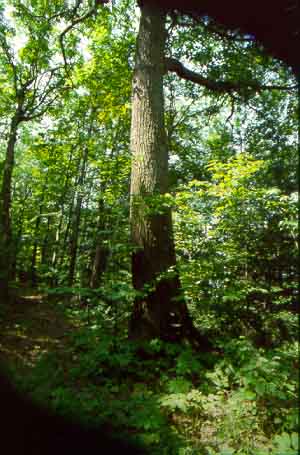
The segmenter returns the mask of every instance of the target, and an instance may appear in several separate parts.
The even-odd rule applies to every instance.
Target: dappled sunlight
[[[1,360],[12,366],[18,364],[33,367],[44,354],[64,349],[64,341],[67,336],[74,328],[69,318],[56,310],[54,305],[50,303],[40,294],[32,294],[23,297],[21,303],[19,300],[8,308],[5,317],[2,318],[2,331],[0,341],[0,346]]]

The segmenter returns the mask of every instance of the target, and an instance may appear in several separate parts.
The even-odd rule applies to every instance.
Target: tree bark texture
[[[140,294],[135,300],[133,312],[129,326],[129,337],[137,339],[147,339],[155,337],[174,339],[182,329],[188,319],[187,307],[181,297],[179,277],[176,272],[176,261],[172,228],[171,210],[153,201],[161,199],[168,189],[168,152],[164,121],[163,77],[164,72],[165,24],[165,16],[160,7],[146,1],[141,7],[140,29],[137,40],[136,61],[133,83],[131,138],[132,167],[131,178],[131,233],[134,250],[132,260],[133,286]]]
[[[15,154],[15,147],[17,140],[17,133],[20,120],[17,112],[12,119],[4,164],[0,201],[0,297],[3,299],[8,299],[9,283],[12,277],[13,251],[11,224],[11,198],[12,176],[14,166]]]

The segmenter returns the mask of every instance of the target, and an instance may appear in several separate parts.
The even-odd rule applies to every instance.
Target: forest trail
[[[12,304],[3,306],[0,316],[1,325],[0,342],[0,361],[9,368],[15,369],[19,372],[24,374],[28,373],[30,369],[36,365],[41,356],[48,352],[55,352],[62,355],[68,342],[68,337],[78,326],[78,322],[74,321],[63,312],[58,302],[54,302],[44,295],[35,292],[20,296]]]

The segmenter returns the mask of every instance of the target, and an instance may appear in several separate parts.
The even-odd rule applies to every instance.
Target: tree
[[[3,98],[4,107],[8,110],[10,116],[8,136],[5,157],[3,165],[1,190],[0,191],[0,282],[1,296],[6,299],[8,297],[9,283],[12,278],[13,264],[15,263],[12,232],[11,212],[12,194],[12,179],[15,161],[15,150],[17,142],[18,133],[22,124],[39,119],[53,107],[58,98],[65,89],[70,89],[70,79],[69,64],[64,45],[64,40],[67,34],[74,27],[96,13],[97,2],[80,16],[80,2],[70,9],[55,4],[45,10],[44,2],[37,2],[33,13],[30,8],[18,2],[11,1],[15,18],[14,29],[5,19],[1,10],[0,27],[0,43],[1,81],[7,93]],[[25,46],[16,54],[12,37],[21,33],[25,35]],[[55,28],[63,16],[70,18],[70,24],[59,34]],[[63,63],[57,63],[59,49],[63,56]],[[33,264],[36,261],[33,254]]]
[[[162,9],[148,1],[141,6],[141,16],[137,44],[135,68],[133,79],[133,90],[131,136],[131,150],[133,155],[131,181],[131,231],[133,247],[132,266],[133,284],[137,294],[128,332],[132,338],[148,338],[157,337],[174,340],[189,335],[192,327],[186,304],[182,298],[178,273],[176,269],[176,259],[172,228],[171,208],[163,202],[168,190],[168,152],[164,121],[163,76],[165,72],[165,63],[164,58],[166,33],[165,28],[166,17]]]
[[[49,47],[49,42],[52,26],[45,21],[38,21],[34,28],[29,20],[29,11],[24,11],[20,5],[16,5],[15,14],[19,21],[22,13],[22,26],[27,28],[26,44],[17,56],[9,39],[18,32],[12,28],[1,18],[0,40],[2,71],[6,72],[3,83],[6,87],[8,94],[4,100],[10,115],[10,122],[3,170],[0,200],[0,286],[2,297],[8,297],[8,284],[12,277],[12,266],[14,257],[11,220],[12,178],[15,160],[15,151],[19,129],[23,123],[33,121],[43,116],[55,102],[61,89],[65,84],[62,71],[63,66],[53,64],[53,48]]]
[[[137,41],[136,58],[133,82],[132,119],[131,128],[131,150],[133,158],[131,180],[131,229],[134,252],[132,262],[133,285],[137,292],[130,327],[130,335],[137,338],[144,337],[180,338],[195,333],[187,309],[181,294],[179,277],[176,268],[176,260],[173,236],[171,211],[167,201],[168,195],[168,152],[164,121],[163,76],[166,71],[175,72],[178,76],[215,92],[228,94],[237,93],[245,98],[265,90],[289,89],[294,88],[277,84],[261,85],[251,73],[246,79],[236,80],[230,77],[226,80],[221,77],[217,80],[188,69],[177,59],[165,57],[166,29],[165,31],[166,12],[154,2],[141,2],[141,11],[140,26]]]
[[[296,0],[292,0],[288,3],[284,0],[279,0],[275,3],[271,0],[266,0],[263,2],[256,0],[242,4],[236,0],[230,0],[221,3],[217,0],[180,0],[164,0],[163,4],[166,10],[171,11],[177,10],[182,14],[188,14],[195,18],[200,18],[204,16],[210,16],[226,28],[221,32],[231,38],[236,36],[236,30],[240,30],[247,35],[249,39],[256,40],[262,44],[269,53],[280,59],[293,68],[295,74],[299,73],[299,54],[298,50],[299,46],[298,40],[299,30],[299,5]]]

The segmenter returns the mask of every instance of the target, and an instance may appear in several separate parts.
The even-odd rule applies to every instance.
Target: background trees
[[[69,78],[69,64],[64,45],[65,35],[72,27],[96,12],[96,8],[89,9],[84,15],[78,16],[78,5],[72,9],[68,9],[63,5],[53,5],[47,9],[42,1],[27,6],[19,2],[9,2],[1,7],[1,60],[2,82],[5,93],[2,100],[5,113],[9,112],[7,140],[5,159],[3,165],[0,214],[0,242],[1,262],[0,266],[1,288],[4,298],[8,298],[8,282],[13,279],[13,264],[15,260],[13,248],[13,238],[11,222],[11,206],[12,176],[14,168],[17,137],[21,125],[25,122],[30,122],[41,118],[53,108],[55,104],[72,82]],[[77,40],[74,36],[70,38],[73,49],[69,52],[74,64],[74,47]],[[63,19],[72,21],[70,25],[60,31]],[[34,271],[35,255],[34,251],[32,268]],[[57,54],[60,47],[63,59]],[[22,41],[23,45],[19,46]]]

